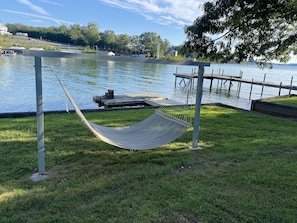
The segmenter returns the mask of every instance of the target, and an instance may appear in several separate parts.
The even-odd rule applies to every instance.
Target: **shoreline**
[[[159,106],[146,106],[144,107],[119,107],[103,109],[84,109],[80,110],[84,113],[99,112],[119,111],[120,110],[128,110],[147,109],[157,109],[161,107]],[[0,119],[7,118],[16,118],[31,117],[36,116],[36,112],[8,112],[4,113],[0,113]],[[204,103],[200,104],[203,106],[207,105],[212,106],[218,106],[233,109],[245,111],[252,111],[246,109],[240,108],[233,106],[221,103]],[[75,110],[68,110],[70,111],[62,110],[53,110],[51,111],[44,111],[44,114],[62,114],[71,113],[69,114],[75,113]],[[175,105],[171,106],[166,106],[169,107],[173,107],[186,106],[184,105]],[[195,104],[190,104],[187,106],[195,106]]]

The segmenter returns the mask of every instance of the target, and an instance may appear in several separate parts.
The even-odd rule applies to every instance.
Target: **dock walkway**
[[[265,81],[266,77],[266,73],[264,76],[263,81],[256,80],[252,79],[243,79],[242,77],[242,73],[241,71],[239,75],[234,75],[218,74],[210,73],[212,74],[204,74],[204,79],[209,79],[210,81],[210,91],[212,88],[213,80],[220,80],[225,82],[229,81],[229,91],[228,89],[229,93],[232,85],[232,82],[237,82],[238,84],[238,92],[240,92],[241,84],[243,83],[250,84],[251,86],[251,92],[252,90],[253,85],[257,85],[262,86],[262,91],[265,86],[268,87],[278,88],[279,90],[279,96],[281,92],[281,89],[286,89],[290,91],[289,93],[290,95],[292,90],[297,90],[297,86],[293,86],[293,78],[292,76],[290,84],[283,84],[282,82],[278,83],[268,82]],[[189,85],[191,89],[194,84],[194,79],[199,77],[197,73],[188,73],[190,74],[182,73],[172,73],[175,77],[175,88],[177,83],[177,79],[179,78],[181,79],[179,83],[180,87],[183,83],[184,88],[185,87]]]
[[[106,97],[106,95],[102,96],[95,96],[93,97],[93,101],[98,104],[99,107],[103,106],[106,108],[120,107],[124,107],[129,106],[127,107],[136,106],[168,106],[185,105],[181,103],[164,97],[153,94],[130,94],[128,95],[114,95],[113,98]]]
[[[241,80],[242,76],[242,75],[237,76],[235,75],[229,75],[219,74],[215,74],[211,73],[213,74],[204,74],[204,79],[212,79],[210,80],[216,79],[228,81],[229,80],[234,80],[238,81]],[[199,77],[197,73],[185,74],[187,73],[175,73],[173,74],[175,77],[175,85],[176,87],[177,79],[177,78],[181,78],[179,85],[183,84],[186,85],[186,80],[192,80]]]

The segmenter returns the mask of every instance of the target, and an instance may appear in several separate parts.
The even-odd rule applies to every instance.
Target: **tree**
[[[82,29],[80,25],[76,24],[75,24],[70,27],[70,37],[74,44],[79,45],[87,46],[85,45],[87,45],[87,41],[83,33],[82,34]]]
[[[131,37],[131,41],[129,45],[133,53],[140,54],[138,53],[143,53],[144,48],[145,50],[145,44],[144,46],[140,40],[140,37],[138,35],[134,35]]]
[[[92,46],[97,43],[100,39],[100,35],[98,30],[98,26],[97,23],[93,22],[90,22],[85,28],[85,25],[82,29],[82,32],[84,35],[88,45],[91,46]]]
[[[144,32],[139,36],[139,40],[141,44],[145,46],[146,51],[150,53],[151,56],[156,56],[158,52],[158,47],[160,51],[160,46],[162,42],[161,36],[154,32]]]
[[[119,52],[128,53],[129,51],[129,44],[131,43],[131,39],[133,39],[127,34],[120,34],[116,36],[116,48]]]
[[[290,54],[297,54],[297,0],[225,0],[215,0],[217,1],[204,3],[204,14],[196,19],[191,26],[185,26],[185,32],[188,36],[184,46],[187,51],[196,52],[198,57],[225,62],[235,59],[238,62],[253,59],[262,65],[269,63],[273,60],[277,60],[283,62],[287,62],[290,58]]]
[[[167,50],[170,45],[168,40],[163,41],[157,33],[153,33],[149,32],[144,33],[139,36],[138,35],[130,36],[127,34],[122,34],[116,35],[114,31],[110,30],[107,30],[101,33],[98,32],[99,27],[96,22],[91,22],[84,26],[74,24],[69,27],[62,25],[58,27],[50,26],[52,27],[38,27],[28,26],[20,24],[7,24],[8,30],[14,34],[17,32],[23,32],[28,33],[29,37],[47,39],[45,40],[52,41],[67,44],[73,44],[83,46],[91,47],[95,47],[101,50],[111,50],[120,53],[128,54],[133,53],[142,53],[146,52],[145,47],[150,51],[151,55],[156,55],[157,50],[157,46],[160,45],[160,52],[161,56]]]
[[[69,43],[67,44],[71,43],[71,39],[69,33],[69,28],[65,25],[60,25],[58,28],[57,32],[57,36],[58,36],[56,41],[62,43]]]
[[[160,56],[165,54],[165,52],[169,50],[171,48],[171,44],[170,44],[169,40],[165,39],[165,40],[161,42],[160,49],[160,53],[159,51]]]
[[[114,47],[116,43],[116,35],[114,31],[110,30],[106,30],[102,33],[100,33],[101,39],[98,44],[98,46],[102,49],[104,48],[110,50],[114,50]]]

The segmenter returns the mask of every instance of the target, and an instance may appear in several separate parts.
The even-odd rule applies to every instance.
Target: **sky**
[[[187,39],[183,29],[186,25],[191,25],[197,17],[202,15],[202,4],[207,0],[1,0],[0,7],[0,23],[5,24],[10,23],[14,24],[19,23],[30,26],[41,27],[59,26],[62,25],[70,26],[74,24],[78,24],[84,26],[91,22],[96,22],[99,28],[99,32],[103,32],[106,30],[111,30],[118,34],[139,35],[145,32],[154,32],[160,35],[163,40],[167,39],[172,45],[180,45]],[[297,56],[294,56],[288,63],[297,63]]]
[[[99,28],[99,32],[103,32],[106,30],[111,30],[118,34],[139,35],[145,32],[154,32],[160,35],[163,40],[167,39],[172,45],[180,45],[187,39],[183,29],[185,25],[191,25],[196,18],[202,14],[201,6],[205,0],[1,0],[0,7],[0,23],[5,24],[10,23],[14,24],[19,23],[30,26],[39,27],[47,27],[54,26],[58,27],[63,24],[67,26],[74,24],[78,24],[84,26],[91,22],[96,22]]]

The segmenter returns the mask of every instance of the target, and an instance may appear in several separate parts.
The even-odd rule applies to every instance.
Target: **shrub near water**
[[[296,149],[297,141],[295,135],[296,123],[281,119],[213,106],[202,106],[199,143],[205,149],[196,151],[188,151],[192,138],[192,129],[174,142],[153,150],[132,152],[116,148],[102,142],[91,134],[80,122],[74,114],[45,115],[45,133],[46,167],[49,179],[38,182],[29,181],[30,175],[37,171],[36,118],[0,119],[0,214],[1,222],[294,222],[297,216],[296,211],[297,174]],[[89,113],[86,115],[90,121],[108,126],[125,126],[141,120],[153,113],[150,109]]]

